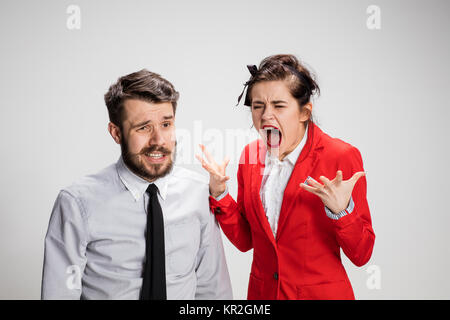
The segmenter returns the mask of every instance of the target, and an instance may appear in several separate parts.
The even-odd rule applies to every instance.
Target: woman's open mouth
[[[281,131],[277,127],[270,125],[266,125],[261,128],[266,136],[266,142],[268,147],[271,148],[277,148],[279,147],[281,143],[282,137]]]

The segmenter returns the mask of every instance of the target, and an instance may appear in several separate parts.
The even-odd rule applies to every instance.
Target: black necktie
[[[147,214],[146,249],[146,259],[143,276],[143,284],[142,286],[140,300],[166,300],[166,287],[165,264],[164,228],[164,224],[162,210],[158,200],[157,191],[159,190],[155,184],[150,184],[147,189],[149,196],[149,200]]]

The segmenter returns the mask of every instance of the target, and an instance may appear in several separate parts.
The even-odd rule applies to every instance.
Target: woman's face
[[[252,87],[251,94],[251,108],[253,124],[265,143],[270,153],[281,160],[292,151],[293,151],[303,137],[305,132],[306,122],[310,117],[312,107],[311,103],[306,104],[301,111],[297,100],[291,94],[285,81],[263,81],[257,83]]]

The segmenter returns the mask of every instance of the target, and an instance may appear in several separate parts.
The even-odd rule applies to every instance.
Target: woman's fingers
[[[213,157],[212,156],[203,144],[199,144],[200,147],[205,156],[209,163],[213,164],[217,164],[216,163]]]
[[[301,187],[306,190],[320,197],[323,193],[323,191],[321,189],[314,187],[308,185],[304,183],[301,183],[300,186]]]
[[[360,172],[356,172],[350,179],[350,181],[354,184],[352,185],[356,184],[356,183],[361,177],[365,176],[365,172],[361,171]]]
[[[231,178],[228,176],[226,176],[222,174],[216,170],[203,158],[200,155],[196,154],[195,156],[201,163],[203,168],[208,171],[211,175],[215,176],[216,178],[220,180],[220,182],[225,182],[229,180]]]
[[[332,182],[326,176],[320,176],[320,180],[324,183],[324,186],[310,177],[305,182],[300,184],[302,188],[318,196],[327,207],[334,212],[339,212],[348,205],[352,190],[358,179],[365,175],[365,172],[357,172],[348,180],[344,181],[342,171],[338,170],[335,177]]]
[[[206,156],[207,162],[212,169],[214,169],[215,173],[223,176],[225,173],[226,168],[230,161],[230,157],[226,157],[221,165],[218,165],[211,154],[209,152],[204,145],[200,144],[199,145],[204,155]]]
[[[209,172],[210,174],[214,174],[217,175],[218,173],[204,158],[197,154],[195,156],[200,162],[203,168]]]
[[[198,154],[195,154],[195,156],[201,164],[204,169],[208,169],[206,167],[207,163],[205,159]]]
[[[314,179],[310,177],[306,180],[307,185],[309,185],[315,188],[316,192],[319,192],[323,194],[326,193],[325,188],[325,186],[321,184]]]
[[[224,161],[220,167],[221,168],[221,172],[224,174],[225,174],[227,165],[229,164],[230,160],[231,159],[227,156],[228,157],[225,157]]]
[[[328,178],[324,176],[320,176],[319,179],[323,182],[326,187],[331,188],[331,182]]]
[[[324,186],[312,178],[308,178],[306,182],[307,182],[307,184],[312,186],[318,189],[323,189]]]
[[[343,178],[343,174],[341,170],[338,170],[336,174],[336,176],[334,180],[332,181],[335,182],[338,184],[340,184],[342,182]]]

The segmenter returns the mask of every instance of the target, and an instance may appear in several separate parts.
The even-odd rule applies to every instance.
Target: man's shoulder
[[[92,174],[86,175],[76,180],[68,186],[62,189],[62,192],[65,192],[78,199],[81,199],[94,196],[99,197],[103,194],[108,193],[118,183],[117,174],[116,163],[110,165],[96,173]]]

